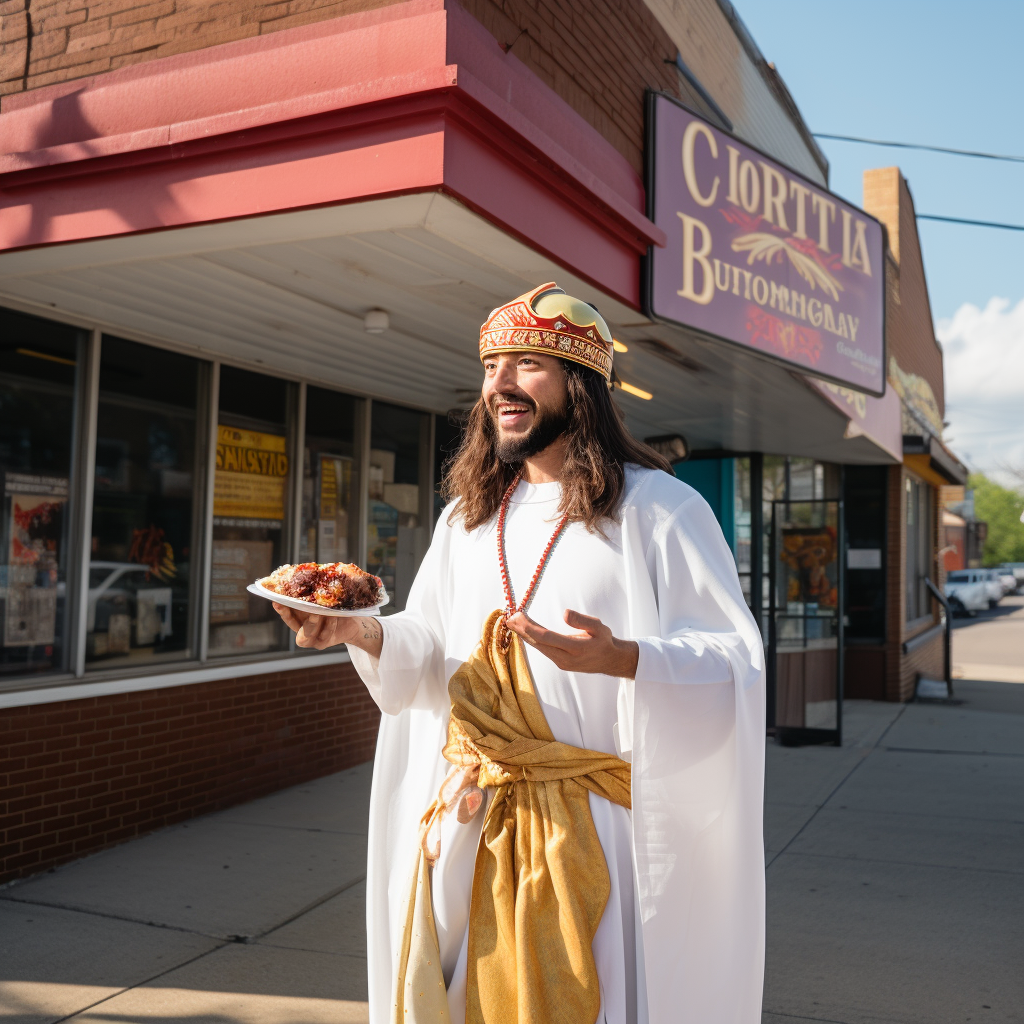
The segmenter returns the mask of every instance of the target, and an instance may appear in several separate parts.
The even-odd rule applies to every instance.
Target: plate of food
[[[249,592],[293,609],[330,616],[376,615],[389,599],[380,579],[349,563],[317,563],[309,562],[296,565],[283,565],[268,576],[247,586]]]

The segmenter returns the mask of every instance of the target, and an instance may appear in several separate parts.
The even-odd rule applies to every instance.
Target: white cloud
[[[1012,486],[1014,480],[1000,471],[1000,466],[1011,465],[1024,469],[1024,299],[1012,307],[1006,298],[991,298],[983,311],[971,304],[963,304],[950,319],[940,320],[936,326],[936,335],[944,350],[946,417],[950,424],[945,436],[952,449],[971,466]]]

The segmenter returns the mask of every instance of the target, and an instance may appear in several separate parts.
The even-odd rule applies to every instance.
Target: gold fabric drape
[[[601,1000],[592,943],[610,892],[608,871],[589,807],[588,791],[630,808],[630,765],[617,757],[554,741],[537,696],[521,642],[513,633],[508,650],[502,650],[500,611],[488,617],[479,646],[448,682],[451,710],[444,756],[454,767],[438,800],[424,816],[397,971],[393,1017],[394,1024],[416,1024],[447,1019],[447,1006],[431,907],[428,866],[437,855],[426,845],[431,826],[446,811],[458,806],[460,821],[466,818],[466,783],[475,773],[477,786],[495,788],[477,850],[469,922],[466,1024],[594,1024]]]

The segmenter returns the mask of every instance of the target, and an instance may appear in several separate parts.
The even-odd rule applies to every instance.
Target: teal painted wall
[[[735,556],[735,476],[734,459],[698,459],[677,464],[674,468],[677,477],[697,490],[709,504],[721,526],[726,539]]]

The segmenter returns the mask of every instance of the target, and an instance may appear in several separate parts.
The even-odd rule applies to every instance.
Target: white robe
[[[527,650],[535,687],[556,740],[617,754],[632,762],[632,812],[591,794],[590,805],[609,871],[612,891],[593,946],[602,997],[601,1022],[620,1024],[759,1024],[763,973],[764,883],[762,824],[764,741],[764,657],[759,632],[744,602],[731,552],[708,505],[691,487],[664,473],[630,466],[619,523],[605,523],[604,537],[572,523],[556,546],[528,611],[543,626],[567,633],[562,614],[567,607],[601,618],[617,636],[639,641],[636,681],[562,671],[535,650]],[[441,757],[449,709],[447,681],[478,644],[486,615],[503,605],[494,522],[470,532],[448,524],[445,510],[410,593],[406,611],[384,619],[384,645],[379,661],[351,647],[353,663],[383,712],[370,809],[367,924],[371,1024],[386,1024],[390,1017],[394,965],[419,822],[450,766]],[[468,901],[482,813],[466,826],[447,818],[431,884],[452,1021],[464,1020]],[[517,601],[524,592],[557,520],[559,484],[520,485],[507,519],[506,550]]]

